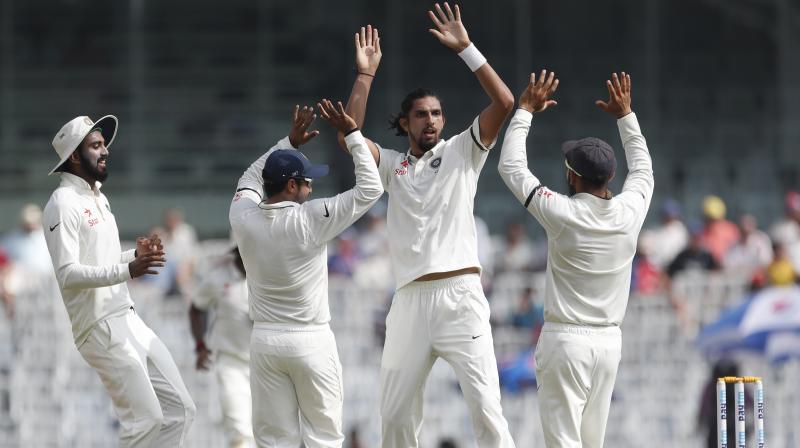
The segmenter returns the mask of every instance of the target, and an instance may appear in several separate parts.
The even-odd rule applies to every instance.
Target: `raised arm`
[[[605,82],[609,93],[609,101],[597,100],[596,105],[601,109],[616,117],[621,140],[625,151],[628,170],[628,174],[625,180],[622,193],[641,199],[645,213],[650,204],[654,187],[654,179],[651,159],[644,136],[642,135],[636,115],[631,110],[631,89],[632,85],[630,75],[623,72],[619,75],[612,73],[612,79]]]
[[[301,110],[299,105],[295,105],[292,114],[292,118],[291,127],[288,135],[280,140],[258,159],[254,163],[250,165],[240,178],[237,185],[237,194],[244,198],[248,198],[256,202],[260,202],[263,195],[263,183],[262,171],[269,155],[276,149],[298,149],[301,145],[306,143],[318,135],[320,131],[308,131],[308,129],[315,119],[316,115],[312,107],[304,106]]]
[[[303,206],[306,212],[307,222],[310,228],[309,234],[316,243],[321,245],[326,243],[351,225],[367,211],[380,197],[384,191],[379,176],[377,165],[373,162],[367,144],[355,122],[345,111],[344,106],[339,102],[336,107],[328,100],[323,100],[317,105],[321,116],[345,136],[348,152],[352,155],[355,168],[356,186],[351,189],[332,198],[324,198],[306,202]]]
[[[443,8],[437,3],[435,7],[436,13],[429,10],[428,15],[436,27],[429,30],[441,43],[457,53],[467,64],[475,74],[484,90],[491,100],[490,104],[480,113],[480,139],[483,146],[488,147],[495,141],[503,123],[513,109],[514,103],[514,98],[510,90],[470,40],[467,32],[461,20],[460,8],[456,3],[454,12],[446,1]]]
[[[501,177],[507,186],[518,200],[542,225],[549,234],[557,233],[561,227],[561,216],[568,205],[566,198],[546,188],[534,174],[529,170],[526,152],[526,141],[534,113],[540,112],[558,104],[551,98],[558,87],[559,81],[553,72],[547,73],[544,69],[538,79],[533,72],[530,77],[530,82],[520,97],[519,108],[513,116],[506,132],[501,152],[498,168]]]
[[[346,114],[354,120],[358,128],[363,128],[365,118],[367,102],[372,83],[376,75],[382,55],[378,28],[369,25],[360,28],[360,32],[355,33],[355,60],[357,73],[351,93],[345,109]],[[379,163],[379,150],[374,143],[366,139],[367,144],[377,164]],[[338,132],[337,137],[340,147],[348,152],[343,132]]]

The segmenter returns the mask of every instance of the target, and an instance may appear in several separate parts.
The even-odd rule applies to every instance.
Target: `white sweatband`
[[[477,48],[474,43],[470,43],[470,45],[460,52],[459,51],[458,56],[462,58],[472,72],[476,71],[483,65],[488,61]]]

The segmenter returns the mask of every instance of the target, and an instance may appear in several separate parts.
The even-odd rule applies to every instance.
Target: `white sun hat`
[[[63,164],[78,147],[85,137],[91,132],[98,129],[102,134],[105,140],[106,148],[110,147],[116,134],[118,122],[117,118],[112,115],[107,115],[94,122],[88,116],[80,116],[73,119],[64,125],[58,132],[52,141],[52,145],[59,157],[59,161],[55,166],[47,175],[53,174],[57,168]]]

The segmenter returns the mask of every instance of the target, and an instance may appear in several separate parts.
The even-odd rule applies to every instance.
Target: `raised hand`
[[[438,3],[435,4],[436,14],[429,10],[428,14],[437,29],[432,28],[428,30],[444,45],[458,53],[468,47],[471,43],[469,39],[468,34],[461,20],[460,10],[457,4],[455,6],[455,12],[452,11],[448,3],[444,2],[444,11]]]
[[[355,33],[355,60],[358,73],[369,75],[374,77],[377,71],[382,55],[380,45],[380,41],[378,28],[373,28],[370,24],[366,28],[361,26],[360,33]]]
[[[341,102],[337,102],[336,107],[331,101],[323,98],[317,105],[321,116],[340,132],[345,134],[358,127],[354,119],[347,115]]]
[[[301,110],[297,104],[293,110],[292,123],[289,135],[289,140],[293,147],[297,148],[301,145],[306,143],[315,137],[320,134],[318,130],[308,132],[308,129],[312,122],[317,118],[312,107],[304,106]]]
[[[605,82],[609,92],[609,100],[606,102],[598,99],[595,103],[598,107],[619,119],[627,115],[632,112],[631,107],[631,77],[623,71],[619,77],[616,73],[612,73],[612,79]]]
[[[530,78],[530,82],[522,94],[519,101],[519,107],[532,113],[545,111],[548,107],[557,105],[556,101],[551,99],[559,84],[559,80],[555,78],[555,72],[548,72],[543,69],[537,81],[535,73],[531,73]]]
[[[144,254],[140,254],[132,261],[128,264],[129,272],[132,278],[136,278],[148,274],[157,274],[159,273],[151,268],[163,267],[165,262],[164,251],[155,251]]]

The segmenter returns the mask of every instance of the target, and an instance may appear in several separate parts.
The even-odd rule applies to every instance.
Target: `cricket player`
[[[612,147],[598,138],[588,138],[564,143],[565,169],[570,191],[569,196],[556,193],[545,186],[528,170],[525,142],[534,113],[543,111],[557,104],[551,98],[559,83],[553,73],[542,72],[538,79],[532,73],[530,83],[520,98],[519,107],[509,125],[501,152],[499,172],[509,189],[546,230],[548,245],[544,314],[545,322],[535,353],[539,407],[546,443],[549,448],[600,448],[603,443],[612,392],[621,355],[621,324],[625,313],[631,281],[631,268],[639,234],[653,194],[654,182],[651,160],[635,114],[631,110],[631,77],[626,74],[613,74],[607,84],[610,100],[595,102],[599,107],[615,117],[628,164],[628,174],[621,193],[613,198],[607,186],[616,173],[616,160]]]
[[[386,322],[386,337],[381,366],[381,400],[382,446],[388,448],[417,447],[422,421],[423,392],[426,379],[435,360],[441,356],[455,371],[471,414],[476,438],[480,447],[514,447],[501,406],[498,374],[489,319],[489,307],[481,286],[475,221],[473,211],[479,175],[504,121],[513,108],[514,96],[470,40],[461,20],[459,6],[452,9],[445,3],[428,13],[435,26],[429,31],[444,45],[459,54],[474,73],[491,102],[464,131],[447,140],[440,139],[446,119],[439,99],[432,91],[417,88],[402,101],[401,111],[394,121],[397,135],[407,137],[408,149],[402,152],[386,149],[367,141],[379,168],[382,183],[389,196],[387,217],[391,256],[397,289]],[[356,38],[356,62],[358,74],[348,105],[360,126],[363,122],[368,92],[381,58],[378,31],[367,26]]]
[[[248,298],[244,267],[238,248],[234,247],[204,278],[192,300],[189,312],[190,324],[196,347],[196,369],[201,370],[208,370],[213,355],[222,411],[223,427],[230,448],[243,448],[252,446],[252,408],[250,388],[250,353],[249,342],[252,329],[252,322],[249,316]],[[205,344],[206,323],[209,310],[215,317],[210,325],[210,347]]]
[[[106,196],[100,191],[101,183],[107,179],[109,151],[117,130],[117,118],[109,115],[95,122],[85,116],[76,117],[59,130],[52,143],[60,161],[50,173],[59,172],[61,181],[44,209],[45,237],[62,297],[71,321],[75,343],[81,355],[98,374],[110,396],[120,423],[121,447],[181,447],[197,410],[165,345],[138,316],[125,281],[145,275],[158,273],[152,268],[163,266],[165,261],[163,247],[158,237],[138,238],[136,249],[121,252],[117,225]]]
[[[253,430],[258,447],[299,447],[302,441],[306,448],[341,447],[344,439],[342,428],[342,407],[343,397],[341,368],[334,336],[329,326],[330,316],[328,301],[327,244],[366,212],[383,194],[376,165],[356,124],[345,112],[340,102],[337,108],[327,99],[317,105],[323,118],[344,135],[355,165],[356,184],[354,188],[331,198],[307,200],[312,191],[312,180],[328,174],[328,165],[313,165],[297,148],[319,133],[307,130],[316,115],[311,108],[295,109],[290,136],[281,140],[247,169],[239,181],[230,209],[230,221],[246,270],[250,304],[250,316],[255,321],[251,339],[251,384],[253,407]]]

